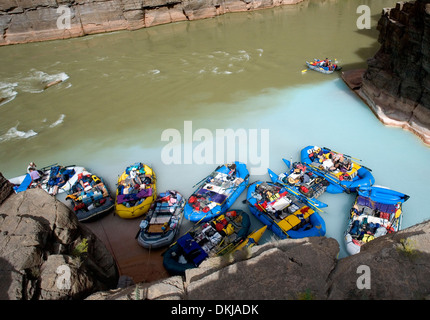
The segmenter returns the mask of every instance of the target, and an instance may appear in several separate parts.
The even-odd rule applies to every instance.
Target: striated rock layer
[[[30,0],[2,0],[0,4],[0,45],[4,45],[76,37],[97,33],[108,32],[120,30],[131,30],[179,21],[203,19],[213,17],[230,12],[236,12],[253,10],[298,3],[304,0]]]
[[[374,56],[368,60],[368,70],[356,70],[344,72],[342,77],[348,85],[352,89],[360,96],[382,122],[387,125],[401,127],[412,132],[421,138],[425,144],[430,145],[430,11],[430,0],[418,0],[410,2],[398,2],[395,8],[384,9],[378,24],[380,49]]]

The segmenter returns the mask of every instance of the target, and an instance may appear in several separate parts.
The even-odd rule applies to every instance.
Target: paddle
[[[191,187],[193,188],[198,185],[206,179],[213,173],[222,167],[220,164],[213,172],[202,179],[194,185]]]
[[[279,185],[280,184],[291,193],[295,195],[298,199],[304,202],[314,209],[321,212],[325,212],[317,206],[317,205],[312,199],[308,198],[305,196],[294,190],[289,186],[281,182],[279,183],[280,182],[276,183]]]

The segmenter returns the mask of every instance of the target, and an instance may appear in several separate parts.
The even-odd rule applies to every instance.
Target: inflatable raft
[[[267,170],[273,183],[278,183],[292,189],[297,193],[306,198],[306,201],[319,208],[327,207],[328,205],[316,199],[324,193],[330,183],[324,178],[307,169],[306,165],[299,162],[296,162],[292,164],[287,159],[282,159],[289,169],[279,175],[270,169]]]
[[[165,246],[170,245],[179,231],[183,215],[183,211],[185,203],[185,198],[178,192],[173,190],[169,190],[159,194],[145,218],[140,224],[140,229],[137,235],[137,240],[140,245],[146,248],[159,248]]]
[[[321,148],[317,146],[308,146],[301,150],[301,162],[305,164],[309,170],[326,179],[331,184],[327,187],[326,191],[330,193],[355,192],[357,188],[369,186],[373,185],[375,181],[370,169],[364,166],[359,164],[350,156],[333,151],[325,147]]]
[[[128,219],[135,218],[147,213],[156,198],[156,176],[152,169],[145,164],[139,163],[134,163],[136,164],[127,167],[118,179],[118,184],[116,192],[115,209],[116,214],[122,218]]]
[[[84,167],[70,165],[72,166],[63,166],[55,164],[55,165],[48,166],[40,169],[36,169],[40,177],[39,182],[33,181],[29,173],[13,178],[8,180],[14,185],[14,189],[17,194],[30,188],[40,187],[41,188],[50,194],[54,195],[69,191],[72,186],[74,185],[78,178],[78,174],[84,170]]]
[[[324,59],[326,60],[315,59],[313,60],[315,61],[311,62],[306,61],[306,66],[307,64],[308,68],[324,74],[331,74],[336,71],[340,71],[342,68],[336,64],[332,64],[330,60]]]
[[[321,216],[307,203],[299,198],[295,192],[275,183],[256,181],[248,187],[247,200],[251,213],[281,239],[290,238],[296,239],[300,238],[316,236],[324,236],[326,232],[326,228],[325,223]]]
[[[65,199],[71,201],[72,207],[77,216],[78,220],[82,222],[87,222],[103,216],[103,215],[114,209],[114,201],[110,195],[102,179],[94,174],[90,173],[84,169],[81,173],[78,174],[78,178],[69,191]]]
[[[350,211],[350,215],[344,238],[346,250],[350,255],[360,252],[361,246],[377,237],[400,230],[403,213],[402,207],[403,203],[409,199],[408,195],[380,186],[373,186],[371,187],[362,187],[357,190],[357,195]]]
[[[202,222],[193,227],[193,229],[178,239],[176,243],[169,248],[164,254],[163,261],[163,265],[170,275],[184,275],[187,269],[198,267],[206,258],[224,255],[233,251],[240,247],[240,248],[254,244],[258,242],[264,230],[251,234],[251,238],[247,239],[249,232],[251,222],[248,214],[241,210],[231,210],[207,222]]]
[[[249,173],[245,164],[237,161],[233,163],[222,165],[217,168],[208,176],[204,178],[196,190],[189,198],[185,206],[184,214],[185,218],[193,222],[207,221],[227,211],[245,189],[249,181]]]

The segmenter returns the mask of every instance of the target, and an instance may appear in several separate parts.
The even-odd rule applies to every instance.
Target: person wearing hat
[[[39,173],[34,167],[30,167],[28,170],[33,183],[36,183],[36,186],[39,187],[40,187],[41,177]]]
[[[27,168],[27,173],[30,173],[30,169],[36,170],[37,165],[33,162],[30,162]]]

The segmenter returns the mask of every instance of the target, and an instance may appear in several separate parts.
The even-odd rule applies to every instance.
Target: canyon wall
[[[172,22],[201,19],[213,17],[230,12],[246,11],[299,3],[304,0],[1,0],[0,5],[0,45],[5,45],[77,37],[91,34],[124,30],[134,30]]]
[[[430,0],[418,0],[409,2],[398,2],[395,8],[384,9],[377,27],[380,33],[378,40],[381,46],[377,53],[367,61],[368,65],[367,70],[351,70],[343,72],[343,79],[369,106],[378,118],[386,125],[401,127],[414,133],[420,137],[424,143],[430,145],[430,11]]]

